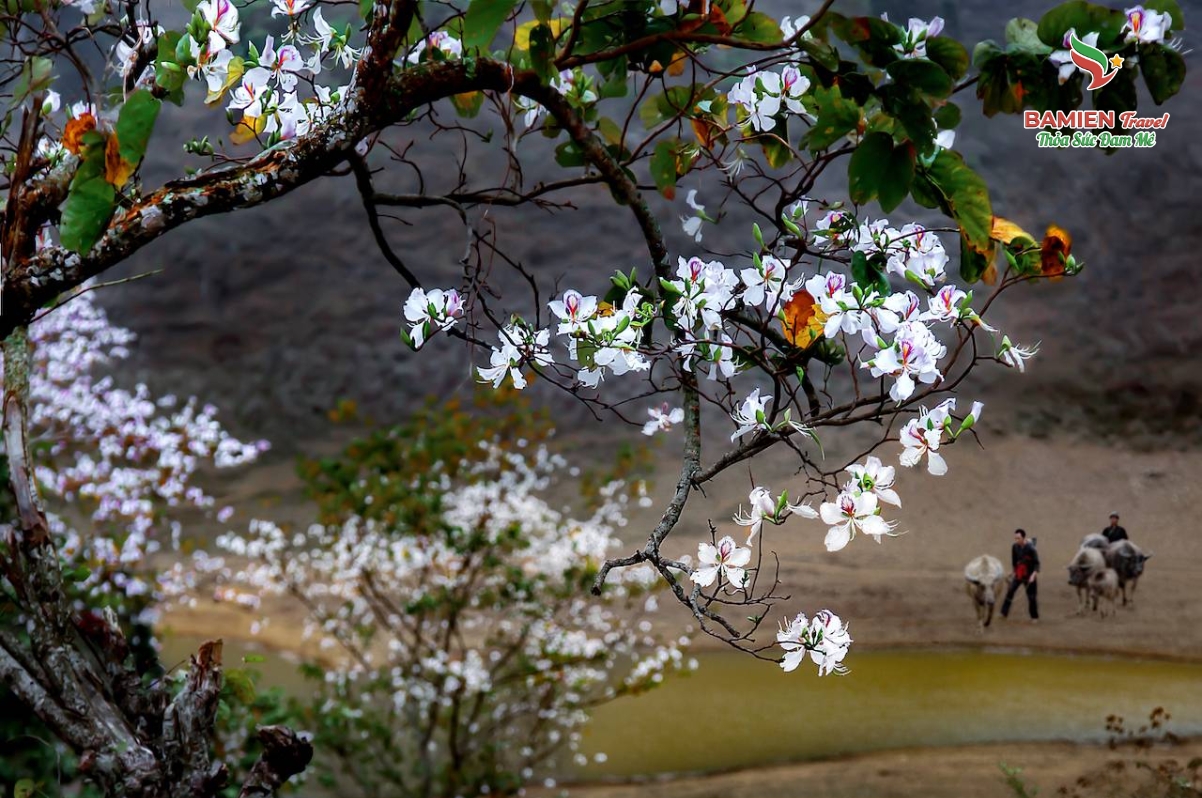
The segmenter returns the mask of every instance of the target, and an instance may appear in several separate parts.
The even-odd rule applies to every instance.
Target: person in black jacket
[[[1102,530],[1101,534],[1106,537],[1109,542],[1113,543],[1120,540],[1124,540],[1128,539],[1128,534],[1124,527],[1119,525],[1119,516],[1117,512],[1112,512],[1109,518],[1110,524]]]
[[[1008,617],[1013,599],[1020,586],[1025,585],[1029,611],[1032,622],[1038,622],[1037,585],[1037,576],[1040,566],[1039,557],[1033,542],[1027,538],[1026,532],[1018,528],[1014,534],[1014,542],[1012,546],[1012,578],[1001,609],[1002,618]]]

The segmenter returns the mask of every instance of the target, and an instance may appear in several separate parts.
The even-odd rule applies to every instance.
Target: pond
[[[949,746],[973,743],[1052,740],[1104,741],[1106,716],[1117,713],[1135,728],[1158,705],[1172,712],[1171,730],[1182,735],[1202,735],[1202,664],[1108,657],[975,651],[936,652],[864,652],[849,658],[850,675],[818,677],[809,666],[787,675],[774,665],[729,651],[699,654],[700,669],[691,675],[671,678],[659,689],[601,707],[585,730],[583,749],[591,763],[563,775],[585,780],[614,779],[669,773],[693,773],[736,769],[894,748]],[[293,662],[269,652],[252,667],[263,672],[263,684],[297,692],[304,687]],[[164,662],[180,662],[198,643],[197,639],[168,637],[164,646]],[[226,661],[232,668],[250,648],[233,642],[226,647]],[[605,753],[604,763],[593,762],[596,753]]]

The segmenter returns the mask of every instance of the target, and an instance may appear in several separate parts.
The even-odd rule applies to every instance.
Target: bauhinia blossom
[[[804,660],[808,651],[821,676],[833,673],[841,675],[848,671],[842,663],[852,642],[845,623],[836,615],[827,609],[818,612],[812,620],[808,620],[804,613],[800,613],[791,620],[783,623],[777,634],[777,641],[785,652],[780,667],[787,672],[795,670]]]
[[[692,573],[691,580],[704,588],[713,585],[720,575],[733,587],[741,589],[746,586],[748,579],[746,568],[751,558],[751,549],[739,547],[730,536],[725,536],[715,545],[703,542],[699,545],[698,554],[699,567]]]
[[[1000,362],[1021,372],[1025,371],[1025,362],[1038,353],[1038,344],[1031,347],[1023,347],[1013,344],[1007,336],[1003,336],[1002,342],[997,355]]]
[[[852,476],[852,480],[844,490],[854,489],[864,493],[873,493],[879,501],[901,507],[901,501],[896,491],[892,487],[895,480],[895,469],[891,466],[885,466],[878,457],[871,455],[866,458],[864,465],[854,464],[848,467],[847,472]]]
[[[845,548],[858,532],[870,535],[880,541],[880,537],[890,535],[894,526],[879,515],[877,497],[874,493],[849,491],[842,491],[834,502],[825,502],[820,507],[819,512],[823,522],[829,525],[824,544],[829,552],[834,552]]]
[[[451,329],[463,315],[463,305],[462,298],[456,290],[435,289],[427,292],[420,288],[414,288],[404,306],[404,316],[411,325],[409,334],[413,348],[420,349],[426,340],[435,332]]]
[[[732,442],[748,432],[758,429],[771,429],[766,418],[765,409],[768,403],[772,400],[771,396],[760,396],[760,388],[755,388],[731,414],[738,427],[731,437]]]
[[[900,403],[911,398],[917,383],[932,384],[943,378],[938,368],[938,360],[946,354],[946,347],[938,341],[927,327],[919,322],[907,322],[899,326],[892,343],[887,343],[866,331],[865,338],[868,343],[880,347],[873,357],[860,365],[870,369],[874,377],[890,376],[896,380],[889,394],[894,401]]]
[[[1125,9],[1126,21],[1122,30],[1126,35],[1124,41],[1131,42],[1136,41],[1140,43],[1163,43],[1172,27],[1173,21],[1171,14],[1167,12],[1158,12],[1138,5],[1131,8]]]
[[[938,452],[943,433],[949,423],[950,411],[955,407],[955,398],[944,401],[933,410],[921,412],[920,416],[907,422],[900,434],[903,450],[900,456],[900,464],[906,467],[912,467],[919,464],[926,455],[928,472],[936,477],[947,473],[947,463]]]
[[[197,10],[209,27],[208,44],[209,55],[212,55],[239,41],[240,31],[240,23],[237,9],[230,0],[205,0],[197,5]]]
[[[749,533],[746,542],[750,546],[766,521],[779,525],[791,515],[797,515],[804,518],[813,519],[818,517],[818,512],[807,504],[789,504],[787,491],[774,500],[769,489],[765,487],[755,487],[749,494],[749,508],[745,513],[741,505],[733,520],[741,526],[749,527]]]
[[[682,422],[684,418],[684,412],[682,408],[671,408],[666,402],[657,408],[649,408],[648,411],[651,421],[646,422],[643,427],[643,435],[652,436],[658,432],[670,430],[674,425]]]
[[[1062,48],[1053,52],[1048,57],[1048,61],[1058,68],[1058,81],[1062,85],[1072,78],[1077,71],[1077,67],[1072,60],[1072,51],[1070,45],[1072,38],[1076,37],[1081,41],[1096,48],[1100,32],[1091,32],[1079,37],[1075,28],[1070,28],[1064,35],[1062,42]]]
[[[508,374],[514,387],[520,390],[526,387],[527,381],[522,371],[522,366],[527,363],[537,366],[549,366],[555,361],[548,349],[550,334],[549,330],[533,331],[521,324],[514,323],[505,327],[499,334],[501,345],[493,348],[490,358],[490,368],[478,367],[478,372],[483,382],[491,382],[494,388],[498,388]]]

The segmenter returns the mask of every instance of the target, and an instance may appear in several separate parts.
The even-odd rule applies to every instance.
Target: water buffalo
[[[1081,543],[1081,547],[1085,547],[1103,550],[1109,546],[1110,542],[1105,535],[1098,533],[1092,533],[1084,536]]]
[[[1103,551],[1083,544],[1074,556],[1067,566],[1069,584],[1076,588],[1078,601],[1078,614],[1083,614],[1090,604],[1089,581],[1092,575],[1101,571],[1107,567],[1106,559]]]
[[[1001,561],[991,555],[981,555],[970,561],[964,569],[967,593],[972,600],[977,616],[980,632],[991,624],[995,606],[1006,588],[1005,572]]]
[[[1152,555],[1146,554],[1137,546],[1129,540],[1121,540],[1111,544],[1104,550],[1105,564],[1116,572],[1123,599],[1123,605],[1133,604],[1134,593],[1139,579],[1143,572],[1146,562]]]
[[[1103,618],[1114,614],[1116,610],[1116,601],[1120,593],[1120,583],[1118,574],[1113,568],[1105,568],[1090,575],[1088,583],[1088,589],[1093,610],[1099,611]]]

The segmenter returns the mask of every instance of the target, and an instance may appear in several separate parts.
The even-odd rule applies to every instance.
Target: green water
[[[1123,716],[1133,728],[1155,707],[1163,706],[1172,712],[1171,730],[1184,735],[1202,734],[1202,665],[1102,657],[967,651],[959,652],[869,652],[849,657],[850,675],[818,677],[809,665],[787,675],[774,665],[731,652],[702,654],[697,673],[670,679],[659,689],[600,707],[584,731],[583,754],[605,753],[605,761],[570,770],[571,778],[590,779],[727,770],[893,748],[959,745],[971,743],[1051,740],[1104,741],[1106,718],[1111,713]],[[305,688],[294,663],[277,654],[265,653],[263,661],[249,666],[262,672],[263,686],[279,686],[295,694]],[[164,662],[183,661],[199,640],[169,637],[164,644]],[[251,648],[231,642],[225,649],[227,666],[234,667]]]
[[[578,775],[588,778],[647,775],[653,772],[693,772],[732,769],[899,747],[942,746],[984,742],[1048,740],[1105,740],[1105,717],[1114,712],[1135,725],[1158,705],[1173,713],[1172,730],[1182,734],[1202,734],[1202,665],[1095,657],[975,652],[866,652],[849,657],[850,675],[819,677],[809,667],[787,674],[776,667],[735,653],[702,655],[700,668],[693,676],[672,680],[653,692],[599,708],[585,733],[586,753],[605,752],[607,761],[583,768]]]

